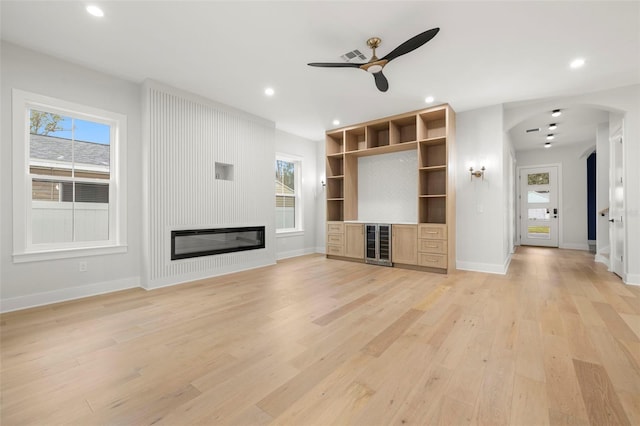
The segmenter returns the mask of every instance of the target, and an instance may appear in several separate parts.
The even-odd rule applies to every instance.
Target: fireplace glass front
[[[218,228],[210,229],[188,230],[179,230],[171,232],[171,260],[175,260],[203,256],[265,248],[265,226],[258,226],[256,227]]]

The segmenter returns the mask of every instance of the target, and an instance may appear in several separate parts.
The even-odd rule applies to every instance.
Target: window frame
[[[126,227],[126,147],[127,121],[125,115],[51,97],[12,88],[13,190],[13,262],[17,263],[117,253],[127,252]],[[32,239],[32,180],[33,176],[30,172],[30,119],[29,112],[31,108],[106,124],[111,126],[109,196],[109,240],[33,244]]]
[[[301,234],[304,230],[303,217],[303,212],[302,187],[303,183],[302,174],[302,166],[303,158],[288,154],[276,153],[275,158],[275,163],[279,160],[294,163],[294,183],[295,181],[294,196],[295,204],[294,219],[296,226],[293,228],[277,228],[277,224],[275,227],[276,233],[278,235],[284,235]],[[279,194],[274,193],[274,197]]]

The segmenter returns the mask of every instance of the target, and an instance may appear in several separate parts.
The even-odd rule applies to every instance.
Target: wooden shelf
[[[362,157],[366,156],[377,155],[387,153],[404,151],[416,149],[417,144],[414,140],[414,142],[407,142],[393,145],[389,145],[377,147],[359,151],[349,152],[345,153],[345,155],[350,156]]]
[[[371,156],[404,151],[416,150],[418,174],[417,191],[418,214],[417,221],[420,225],[442,230],[441,242],[437,243],[440,248],[437,268],[449,271],[455,269],[455,199],[453,170],[447,166],[454,162],[455,114],[448,105],[440,105],[429,108],[379,119],[338,129],[331,130],[326,133],[326,173],[327,221],[338,222],[358,220],[358,166],[360,157]],[[412,237],[408,245],[416,247],[422,237]],[[419,260],[410,259],[409,264],[422,265]],[[433,252],[428,252],[428,256],[433,256]]]

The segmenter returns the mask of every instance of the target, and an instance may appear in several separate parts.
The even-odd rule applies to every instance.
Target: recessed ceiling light
[[[576,58],[570,63],[570,67],[573,69],[577,69],[582,67],[585,63],[585,59],[581,58]]]
[[[553,123],[549,125],[548,130],[552,131],[557,129],[557,124],[555,123]]]
[[[435,99],[434,98],[433,96],[427,96],[425,99],[425,103],[433,103]]]
[[[332,125],[336,125],[336,126],[340,124],[340,121],[338,119],[334,119],[332,123],[334,124]]]
[[[562,113],[560,109],[557,109],[553,110],[551,115],[554,117],[557,117],[561,115]]]
[[[552,146],[550,142],[546,142],[544,145],[545,148],[550,148]]]
[[[546,138],[548,140],[553,140],[555,138],[554,134],[548,134]]]
[[[90,5],[86,7],[86,11],[93,16],[98,17],[103,17],[104,15],[104,11],[103,13],[102,9],[97,6],[93,5]]]
[[[264,91],[265,95],[269,96],[273,96],[275,92],[273,88],[269,87],[267,87]]]

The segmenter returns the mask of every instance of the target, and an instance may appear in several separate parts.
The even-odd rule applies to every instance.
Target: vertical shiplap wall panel
[[[147,288],[153,288],[275,263],[274,195],[273,166],[275,140],[275,128],[273,123],[156,83],[146,83],[144,93],[148,114],[148,141],[149,162],[148,217],[148,276]],[[259,225],[266,226],[266,249],[170,261],[170,231],[177,229],[191,229]],[[234,165],[233,181],[215,180],[215,161]]]

